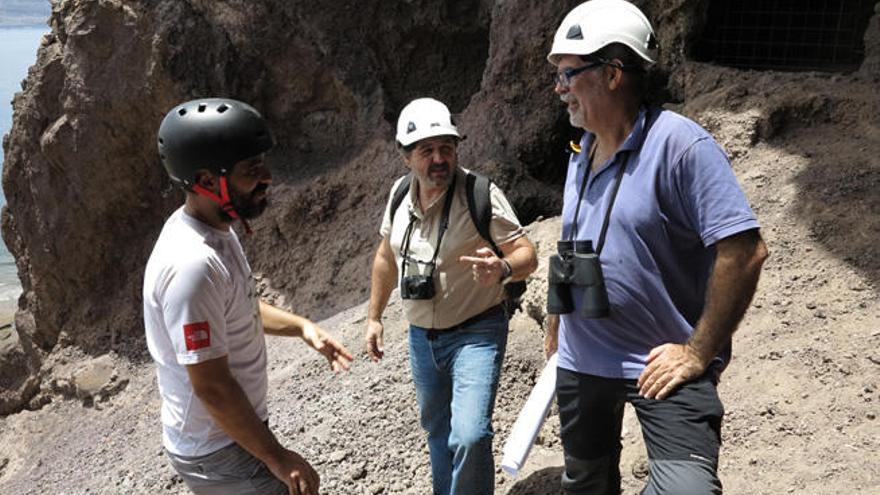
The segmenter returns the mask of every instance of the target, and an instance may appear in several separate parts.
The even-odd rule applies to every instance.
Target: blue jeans
[[[499,376],[507,342],[508,320],[504,314],[470,323],[453,331],[437,332],[436,337],[430,340],[427,329],[410,325],[410,362],[420,413],[421,425],[427,431],[431,463],[434,495],[492,494],[494,490],[494,465],[492,451],[492,440],[494,433],[491,422]]]

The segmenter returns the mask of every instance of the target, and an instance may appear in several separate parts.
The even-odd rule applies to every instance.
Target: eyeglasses
[[[565,88],[570,87],[572,79],[576,76],[588,70],[594,69],[600,66],[609,64],[609,62],[602,60],[598,60],[596,61],[590,62],[581,67],[575,68],[569,68],[556,73],[552,76],[554,85],[559,85]]]

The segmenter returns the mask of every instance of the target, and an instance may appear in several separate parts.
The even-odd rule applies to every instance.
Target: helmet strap
[[[244,227],[247,235],[253,234],[248,222],[238,214],[232,204],[229,192],[227,176],[224,174],[220,176],[220,196],[198,184],[193,184],[192,189],[195,193],[208,198],[218,204],[224,212],[232,218],[240,220]]]

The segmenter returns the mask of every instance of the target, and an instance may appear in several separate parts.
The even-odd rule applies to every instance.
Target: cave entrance
[[[873,11],[875,0],[711,0],[702,34],[691,49],[694,58],[699,61],[747,69],[770,69],[792,71],[806,71],[811,70],[848,72],[858,69],[864,57],[864,34]]]

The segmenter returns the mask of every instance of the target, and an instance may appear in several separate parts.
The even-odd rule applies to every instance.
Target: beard
[[[585,129],[585,120],[580,102],[576,100],[575,96],[571,93],[566,93],[560,96],[560,100],[564,102],[567,106],[567,112],[568,110],[570,124],[574,127]],[[576,102],[576,108],[572,111],[569,103]]]
[[[449,162],[444,161],[444,162],[437,164],[432,164],[428,167],[425,179],[426,179],[427,185],[433,188],[437,188],[446,186],[450,183],[452,175],[452,168]]]
[[[268,184],[262,183],[255,187],[251,193],[247,194],[243,194],[230,185],[229,189],[230,201],[236,212],[242,219],[254,219],[261,215],[265,210],[268,205],[268,199],[264,194],[268,187]],[[221,215],[228,220],[233,220],[226,212],[221,209]],[[257,199],[259,195],[263,195],[261,198]]]

